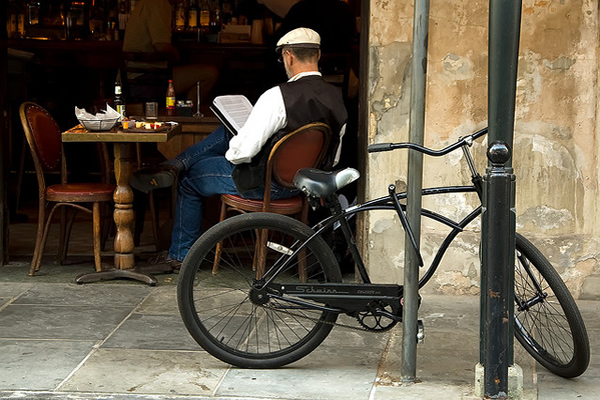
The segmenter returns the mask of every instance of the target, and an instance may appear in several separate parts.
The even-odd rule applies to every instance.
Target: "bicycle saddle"
[[[302,168],[296,173],[293,181],[294,185],[308,196],[315,197],[326,197],[356,180],[360,177],[360,173],[355,168],[348,168],[341,170],[328,172],[311,168]]]

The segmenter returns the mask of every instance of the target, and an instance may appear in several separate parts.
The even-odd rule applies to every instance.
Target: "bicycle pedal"
[[[420,344],[424,341],[425,336],[424,329],[424,325],[422,320],[418,320],[417,323],[417,343]]]

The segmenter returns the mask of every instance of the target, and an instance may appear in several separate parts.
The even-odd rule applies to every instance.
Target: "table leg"
[[[133,224],[135,216],[133,208],[133,190],[129,185],[133,171],[133,167],[135,160],[134,143],[115,143],[114,148],[114,169],[117,186],[114,193],[114,219],[117,230],[114,241],[114,252],[115,250],[114,263],[116,269],[130,269],[134,267],[134,255]]]
[[[110,269],[81,275],[76,279],[76,283],[87,283],[99,281],[126,278],[142,281],[152,286],[156,285],[157,279],[135,268],[134,252],[133,225],[135,214],[133,207],[133,191],[130,186],[130,182],[136,160],[134,143],[114,143],[114,168],[117,186],[113,195],[114,203],[114,219],[116,227],[116,233],[114,241],[114,269]],[[167,272],[162,270],[157,272]]]

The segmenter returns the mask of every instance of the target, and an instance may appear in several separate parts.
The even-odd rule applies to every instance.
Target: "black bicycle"
[[[331,215],[311,228],[292,218],[272,213],[252,213],[231,217],[209,229],[193,245],[183,263],[178,284],[178,300],[180,313],[190,334],[206,351],[226,363],[245,368],[275,368],[298,360],[317,348],[334,327],[340,313],[356,318],[355,328],[376,332],[390,329],[401,320],[403,287],[397,284],[372,283],[353,237],[350,220],[359,213],[376,210],[393,210],[416,248],[416,244],[405,214],[406,193],[397,193],[393,184],[386,196],[342,209],[336,192],[359,178],[358,171],[350,169],[333,172],[306,169],[298,172],[295,182],[313,205],[320,204],[331,209]],[[578,308],[562,279],[539,250],[523,236],[516,234],[514,300],[514,333],[519,342],[542,365],[552,372],[563,377],[577,377],[588,368],[590,353],[587,332]],[[469,148],[474,140],[486,134],[487,128],[467,136],[439,151],[408,143],[388,143],[369,146],[369,152],[411,148],[432,156],[441,156],[462,148],[471,173],[472,185],[427,188],[422,191],[424,196],[473,192],[482,196],[482,178],[477,171]],[[447,226],[450,231],[441,244],[431,264],[420,277],[419,287],[424,286],[435,273],[452,241],[464,228],[481,214],[481,204],[459,221],[423,208],[422,216]],[[341,229],[357,272],[343,275],[335,254],[324,238],[335,228]]]

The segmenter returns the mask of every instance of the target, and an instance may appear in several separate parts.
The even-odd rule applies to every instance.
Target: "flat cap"
[[[277,47],[276,50],[280,50],[283,46],[287,46],[309,48],[319,48],[321,39],[319,34],[315,31],[311,29],[307,28],[297,28],[285,34],[277,43]]]

